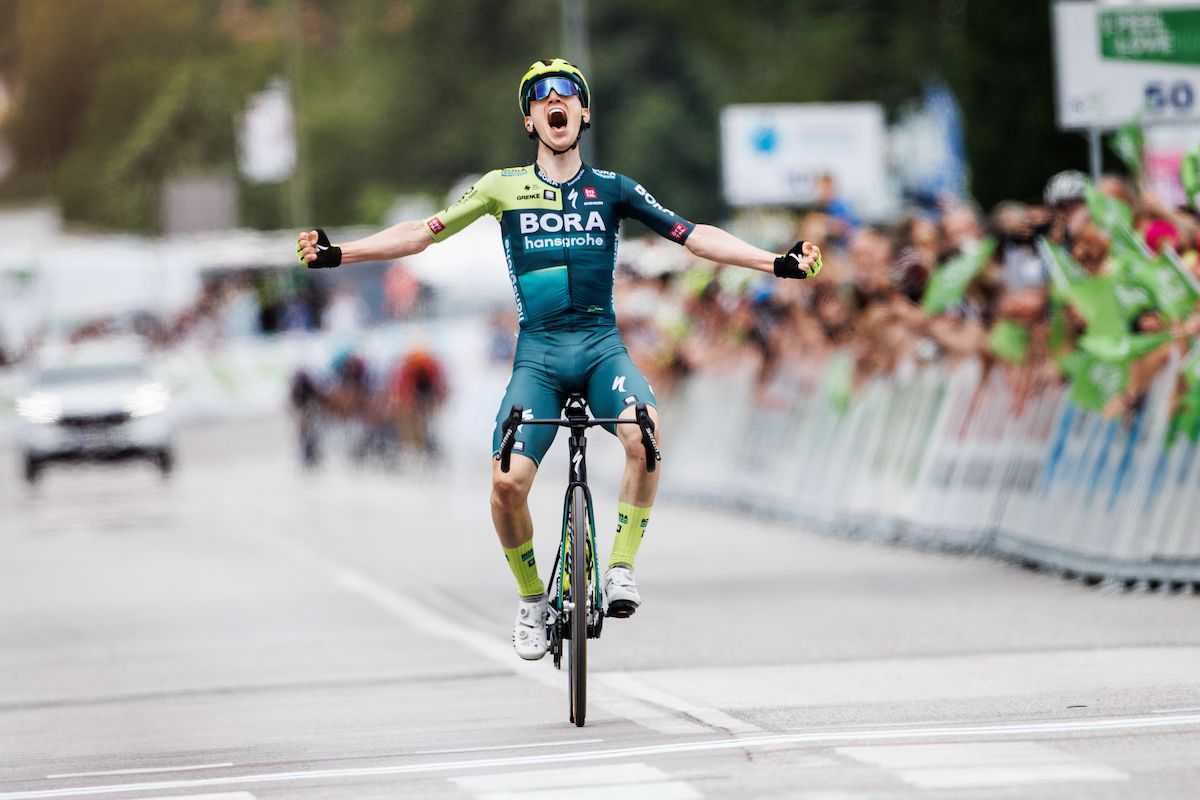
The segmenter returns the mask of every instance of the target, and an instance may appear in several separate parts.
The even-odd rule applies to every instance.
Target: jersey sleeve
[[[463,195],[451,206],[424,220],[425,225],[432,235],[435,242],[440,242],[465,228],[485,213],[497,214],[497,205],[494,198],[495,172],[490,172],[465,191]]]
[[[664,206],[640,184],[622,174],[619,178],[621,187],[621,201],[620,210],[622,216],[638,220],[662,237],[683,244],[694,228],[695,224],[683,218]]]

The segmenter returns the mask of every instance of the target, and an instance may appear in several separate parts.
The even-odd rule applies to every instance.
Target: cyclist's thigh
[[[590,375],[587,390],[588,404],[596,417],[617,418],[623,410],[640,402],[656,408],[656,401],[648,382],[631,358],[623,345],[618,348],[612,348],[603,356]],[[615,426],[604,426],[615,433]]]
[[[498,455],[501,437],[501,426],[514,404],[521,405],[527,418],[558,418],[565,398],[544,369],[527,363],[521,363],[515,367],[497,415],[493,436],[493,455]],[[538,465],[552,444],[558,429],[555,425],[527,425],[521,427],[516,436],[513,453],[528,456]]]

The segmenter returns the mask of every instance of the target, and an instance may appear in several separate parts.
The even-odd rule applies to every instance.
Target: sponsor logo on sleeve
[[[523,167],[521,168],[508,168],[501,170],[501,176],[508,177],[523,175],[528,174],[528,169]]]
[[[550,201],[555,201],[557,198],[557,192],[553,190],[548,190],[544,190],[543,195],[544,199]]]
[[[635,192],[643,198],[647,204],[670,216],[675,216],[674,212],[664,207],[638,183],[635,187]]]
[[[598,198],[597,190],[593,187],[584,187],[583,191],[585,200],[594,200]]]
[[[616,175],[614,172],[605,170],[597,169],[593,169],[593,174],[600,178],[609,179],[615,179]]]
[[[435,235],[445,230],[445,225],[441,222],[439,218],[435,216],[428,221],[428,226],[431,232]]]
[[[687,227],[681,223],[676,223],[669,233],[670,238],[677,241],[682,239],[682,237],[687,233]]]

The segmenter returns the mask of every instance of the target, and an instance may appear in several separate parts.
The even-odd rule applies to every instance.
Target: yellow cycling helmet
[[[590,108],[590,92],[586,79],[579,68],[562,58],[536,60],[529,68],[520,81],[518,93],[518,101],[522,116],[528,116],[533,88],[536,83],[547,77],[563,77],[569,79],[577,88],[583,108]]]

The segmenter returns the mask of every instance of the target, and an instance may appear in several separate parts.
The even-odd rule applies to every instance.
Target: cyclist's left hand
[[[820,250],[814,243],[802,241],[792,247],[784,254],[775,259],[774,266],[774,273],[777,277],[805,279],[816,276],[822,268],[822,259]]]

